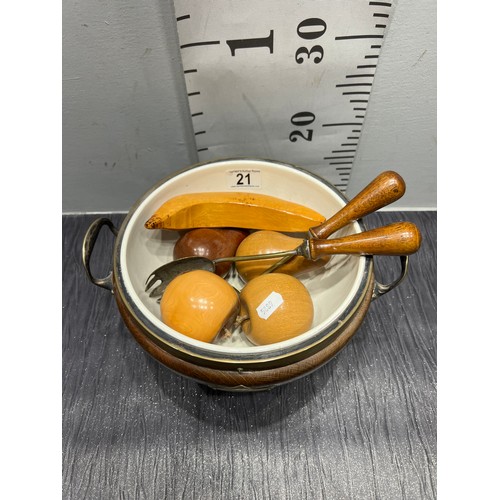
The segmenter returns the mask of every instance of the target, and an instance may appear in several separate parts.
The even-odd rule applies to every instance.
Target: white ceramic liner
[[[166,199],[185,193],[240,190],[271,195],[308,206],[328,218],[345,205],[347,200],[337,189],[322,179],[294,166],[277,162],[253,159],[232,159],[197,165],[181,172],[160,182],[141,198],[130,212],[120,229],[115,249],[116,283],[126,304],[139,323],[160,342],[191,355],[227,362],[268,360],[301,351],[321,341],[341,324],[346,322],[365,293],[367,280],[372,264],[371,258],[358,256],[333,256],[326,267],[299,278],[308,289],[313,300],[315,312],[313,326],[308,332],[289,340],[265,346],[254,346],[237,333],[230,341],[216,345],[194,340],[170,328],[161,321],[159,304],[144,291],[145,281],[153,270],[173,259],[173,248],[179,234],[175,231],[145,229],[144,223]],[[259,186],[231,188],[232,172],[237,169],[258,171]],[[363,228],[360,223],[354,223],[338,232],[336,236],[360,232]],[[236,275],[229,278],[231,284],[240,289],[243,285]]]

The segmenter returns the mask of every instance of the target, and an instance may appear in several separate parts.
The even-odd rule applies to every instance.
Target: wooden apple
[[[302,244],[303,239],[289,236],[279,232],[263,230],[252,233],[243,240],[238,247],[236,253],[237,256],[248,255],[256,255],[291,250],[296,248]],[[316,260],[305,259],[303,256],[296,256],[286,263],[277,269],[277,272],[297,276],[324,266],[328,261],[330,257],[323,257]],[[262,274],[266,270],[270,268],[273,264],[279,261],[279,259],[268,259],[264,260],[242,261],[236,264],[236,268],[241,277],[247,282]]]
[[[239,310],[239,299],[237,291],[221,277],[216,274],[203,270],[194,270],[178,276],[172,280],[166,288],[160,303],[161,317],[164,323],[178,332],[195,339],[206,342],[212,342],[221,331],[232,326]]]
[[[244,286],[240,294],[240,315],[241,327],[244,333],[250,341],[257,345],[265,345],[287,340],[303,333],[310,329],[314,318],[314,307],[312,299],[306,287],[295,277],[280,273],[271,273],[254,278]]]
[[[249,234],[248,231],[242,229],[204,228],[197,228],[184,233],[177,241],[174,247],[173,253],[174,259],[185,257],[194,256],[205,257],[212,260],[224,257],[234,256],[237,248],[243,239]],[[222,277],[226,276],[231,267],[231,262],[226,262],[217,264],[215,272]]]

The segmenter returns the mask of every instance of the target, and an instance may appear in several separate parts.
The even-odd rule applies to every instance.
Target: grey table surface
[[[124,325],[112,294],[89,283],[81,263],[81,246],[84,233],[96,215],[63,215],[62,402],[62,498],[69,499],[422,499],[436,498],[437,424],[436,395],[436,343],[437,307],[436,290],[437,212],[414,212],[379,212],[363,219],[368,228],[402,219],[417,223],[423,237],[421,250],[410,258],[410,273],[399,287],[373,302],[360,328],[346,347],[331,360],[310,375],[265,392],[233,393],[216,391],[179,376],[146,354]],[[103,234],[94,252],[95,275],[110,270],[112,237]],[[395,276],[398,264],[397,257],[380,257],[376,259],[376,277],[388,282]],[[119,226],[125,214],[107,214]]]

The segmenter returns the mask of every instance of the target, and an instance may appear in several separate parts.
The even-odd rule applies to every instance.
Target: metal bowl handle
[[[372,295],[372,300],[374,300],[394,289],[394,288],[400,284],[407,274],[409,265],[409,255],[400,256],[401,266],[401,272],[399,277],[390,284],[382,284],[375,280],[374,289]]]
[[[113,225],[112,221],[106,218],[98,218],[91,224],[86,233],[83,240],[82,253],[83,266],[90,281],[95,285],[113,291],[112,275],[113,276],[112,270],[105,278],[95,278],[92,274],[90,267],[90,259],[98,236],[103,226],[108,226],[111,231],[114,235],[116,237],[118,233],[118,229]]]

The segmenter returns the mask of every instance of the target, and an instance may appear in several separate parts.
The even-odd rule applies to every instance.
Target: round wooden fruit
[[[215,339],[220,331],[233,325],[235,319],[239,309],[239,299],[237,291],[221,277],[216,274],[203,270],[194,270],[178,276],[171,281],[165,290],[160,303],[161,317],[164,323],[178,332],[200,341],[211,342]]]
[[[306,287],[295,277],[280,273],[270,273],[255,278],[246,284],[240,294],[241,307],[240,312],[240,317],[248,317],[241,324],[242,330],[251,342],[258,345],[265,345],[287,340],[303,333],[310,329],[314,316],[314,307],[312,299]]]
[[[197,228],[184,233],[177,241],[174,247],[173,253],[174,259],[192,256],[204,257],[213,260],[220,258],[234,256],[237,248],[243,239],[249,234],[248,231],[241,229]],[[224,262],[216,265],[215,273],[223,277],[227,275],[231,267],[231,262]]]
[[[291,237],[280,232],[262,230],[254,232],[245,238],[240,244],[236,252],[236,256],[249,255],[256,255],[291,250],[295,249],[303,243],[303,239]],[[315,260],[306,259],[301,256],[296,256],[279,268],[279,273],[282,273],[297,276],[324,266],[328,261],[330,257],[325,257]],[[261,275],[280,259],[267,259],[263,260],[241,261],[236,264],[236,268],[241,277],[246,281],[250,281],[256,277]]]

